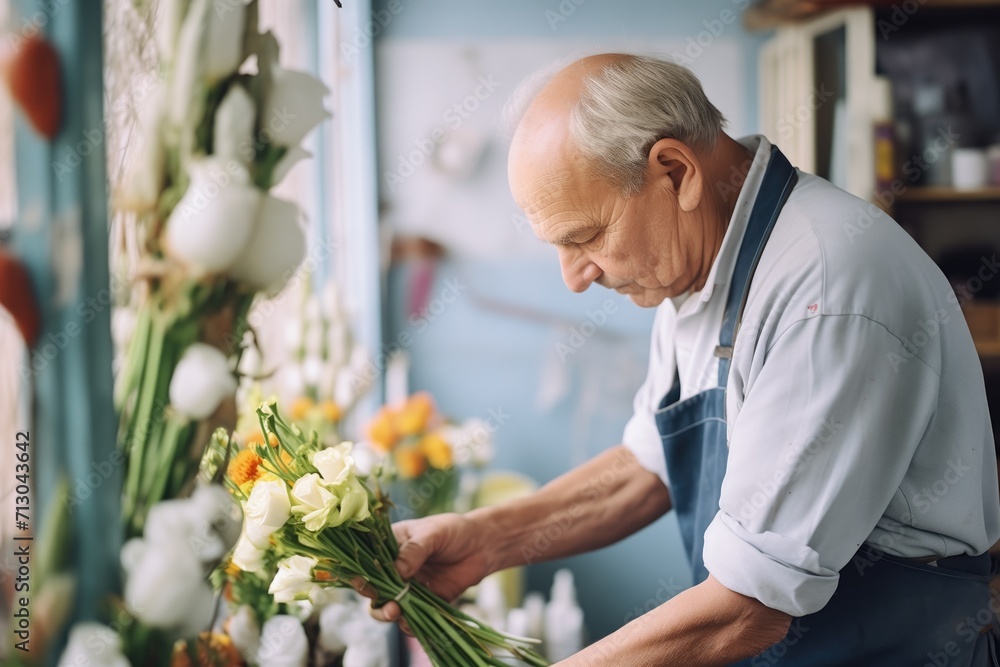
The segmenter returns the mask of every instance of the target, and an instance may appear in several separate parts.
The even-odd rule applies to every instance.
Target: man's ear
[[[689,212],[695,209],[699,205],[703,192],[703,174],[700,164],[691,148],[677,139],[665,138],[657,141],[651,148],[648,155],[646,182],[670,189],[675,195],[682,210]]]

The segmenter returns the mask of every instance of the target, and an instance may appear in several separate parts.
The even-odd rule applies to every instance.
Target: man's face
[[[680,295],[690,287],[694,257],[687,257],[685,246],[680,242],[679,209],[676,195],[668,190],[662,181],[647,184],[638,194],[625,198],[605,181],[572,174],[556,165],[549,169],[512,164],[510,169],[512,192],[531,222],[535,235],[556,247],[565,284],[571,291],[582,292],[595,283],[627,295],[638,306],[655,307],[666,298]]]

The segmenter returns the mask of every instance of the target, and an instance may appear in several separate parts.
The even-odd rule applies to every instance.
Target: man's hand
[[[395,565],[405,581],[412,579],[427,586],[434,592],[446,600],[453,600],[470,587],[478,583],[493,570],[487,555],[496,551],[487,544],[485,527],[459,514],[442,514],[423,519],[398,522],[393,527],[400,549]],[[397,603],[391,601],[379,608],[373,608],[371,613],[377,619],[390,622],[399,620],[402,611]],[[375,599],[375,592],[368,587],[363,587],[360,592],[370,598]]]

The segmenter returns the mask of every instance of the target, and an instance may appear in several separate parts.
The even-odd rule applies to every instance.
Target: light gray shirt
[[[819,611],[838,587],[839,573],[864,542],[901,557],[939,557],[983,553],[1000,538],[1000,509],[995,452],[981,365],[955,293],[939,269],[907,233],[879,209],[814,176],[799,171],[799,181],[778,218],[754,276],[735,348],[727,389],[728,465],[718,513],[705,535],[704,558],[708,570],[725,586],[797,617]],[[718,359],[714,356],[731,272],[772,146],[763,136],[751,136],[740,141],[756,154],[705,289],[661,304],[655,319],[648,377],[637,394],[623,440],[643,465],[670,485],[653,413],[679,371],[683,400],[717,384]],[[999,279],[997,258],[984,257],[979,281]]]

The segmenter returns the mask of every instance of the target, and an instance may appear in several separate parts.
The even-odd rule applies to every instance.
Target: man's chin
[[[627,294],[628,298],[637,306],[645,308],[654,308],[659,306],[664,300],[666,296],[660,293],[655,293],[647,291],[640,292]]]

